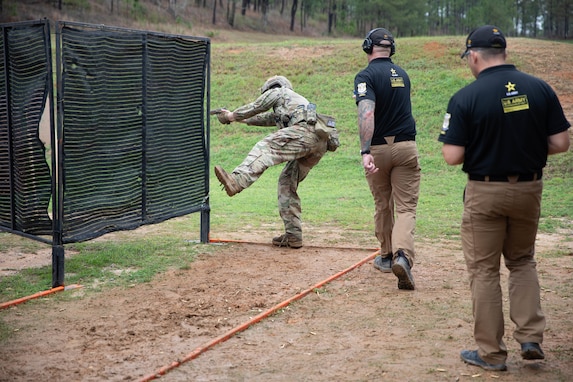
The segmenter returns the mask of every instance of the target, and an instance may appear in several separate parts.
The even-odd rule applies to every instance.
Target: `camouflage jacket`
[[[241,121],[249,125],[264,126],[271,126],[276,125],[279,129],[285,127],[291,126],[304,120],[304,111],[309,103],[307,99],[290,89],[284,87],[282,88],[275,88],[268,90],[251,103],[244,105],[234,110],[234,113],[236,121]]]

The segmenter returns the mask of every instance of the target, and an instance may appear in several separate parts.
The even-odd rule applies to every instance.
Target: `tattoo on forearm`
[[[363,100],[358,103],[358,121],[361,149],[366,149],[370,147],[371,142],[374,131],[374,118],[375,102],[370,100]]]

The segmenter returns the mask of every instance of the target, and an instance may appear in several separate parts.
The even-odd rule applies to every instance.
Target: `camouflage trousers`
[[[299,183],[305,179],[309,172],[320,160],[327,150],[327,141],[315,134],[314,128],[301,124],[281,129],[267,136],[255,145],[241,164],[234,169],[232,174],[242,189],[249,188],[269,167],[287,162],[279,177],[278,184],[278,206],[280,216],[284,223],[286,233],[291,234],[298,238],[302,239],[301,209],[301,202],[297,192]]]

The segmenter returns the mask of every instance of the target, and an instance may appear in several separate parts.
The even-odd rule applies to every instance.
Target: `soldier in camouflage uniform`
[[[261,95],[253,102],[231,111],[224,109],[218,109],[213,112],[221,123],[242,122],[249,125],[264,126],[277,126],[278,130],[270,134],[255,145],[241,164],[229,174],[220,166],[215,166],[215,174],[224,187],[229,196],[233,196],[253,184],[263,173],[269,167],[287,162],[278,180],[278,201],[279,213],[284,223],[285,233],[272,239],[273,245],[284,247],[302,248],[301,202],[297,192],[298,185],[328,150],[333,151],[337,148],[332,146],[332,134],[323,134],[319,126],[325,127],[320,122],[316,123],[315,105],[294,91],[289,80],[282,76],[275,76],[268,79],[261,89]]]

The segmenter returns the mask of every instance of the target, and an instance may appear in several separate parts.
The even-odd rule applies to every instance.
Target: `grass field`
[[[340,225],[346,229],[371,230],[372,202],[361,168],[356,119],[356,108],[352,96],[354,75],[367,63],[358,40],[298,40],[253,44],[227,43],[213,44],[212,77],[212,107],[234,108],[252,100],[258,95],[257,91],[268,76],[278,74],[288,77],[297,91],[317,103],[320,111],[336,117],[342,145],[337,152],[328,154],[301,185],[304,219],[307,223]],[[393,61],[405,68],[411,77],[413,111],[417,124],[422,177],[417,226],[418,235],[430,237],[452,236],[457,234],[462,207],[461,200],[465,179],[460,167],[447,166],[441,157],[441,145],[437,139],[449,97],[456,91],[473,80],[464,60],[458,57],[463,45],[463,37],[442,37],[438,38],[405,38],[397,40],[397,52]],[[569,191],[573,185],[572,162],[573,153],[568,153],[550,157],[546,171],[541,231],[548,232],[572,228],[573,194]],[[232,202],[224,198],[213,198],[214,225],[230,225],[248,218],[264,224],[276,219],[274,205],[259,202],[275,191],[275,184],[280,167],[270,170],[246,192],[235,196]],[[241,124],[221,125],[214,118],[212,122],[211,157],[213,164],[220,164],[229,170],[238,165],[255,142],[271,130],[258,127],[247,127]],[[529,67],[526,55],[510,56],[510,61],[541,76],[549,74],[542,67]],[[544,78],[569,98],[573,89],[570,79],[567,83],[555,78]],[[553,43],[541,42],[538,46],[542,49],[554,50]],[[528,44],[526,39],[510,39],[508,44]],[[573,45],[559,44],[564,53],[573,51]],[[220,189],[215,181],[213,194]],[[569,103],[568,108],[570,118],[572,107]]]
[[[299,191],[303,205],[303,222],[308,227],[320,227],[341,232],[338,246],[346,244],[358,235],[373,236],[373,203],[361,167],[356,119],[356,107],[352,96],[354,75],[367,64],[366,57],[360,48],[361,41],[354,39],[288,39],[269,36],[267,41],[254,43],[232,40],[228,35],[223,39],[214,39],[212,45],[211,72],[211,108],[226,107],[231,109],[253,100],[258,96],[260,87],[268,76],[279,74],[288,77],[296,90],[318,105],[319,111],[336,117],[342,145],[336,152],[327,154],[301,185]],[[458,57],[463,45],[463,36],[434,38],[424,37],[398,39],[394,61],[408,71],[413,85],[412,103],[418,130],[417,140],[422,168],[422,178],[417,221],[417,236],[421,239],[457,238],[462,208],[462,194],[466,179],[459,166],[447,166],[443,160],[437,139],[449,97],[460,88],[473,80],[465,62]],[[124,240],[108,245],[90,242],[67,246],[66,250],[79,254],[68,266],[67,283],[100,279],[118,282],[109,269],[110,264],[139,269],[126,277],[125,283],[149,280],[156,273],[176,264],[191,249],[171,244],[176,241],[199,232],[196,215],[167,222],[153,229],[145,245]],[[272,230],[280,226],[276,204],[276,181],[282,165],[269,169],[251,188],[229,199],[211,171],[211,229],[216,232],[240,232]],[[573,53],[573,44],[536,41],[537,61],[530,56],[531,39],[509,39],[510,61],[525,71],[542,77],[556,89],[569,118],[573,121],[573,78],[567,69]],[[540,232],[563,234],[565,240],[571,240],[573,203],[573,156],[571,152],[550,157],[544,176],[545,185]],[[241,124],[222,125],[212,116],[210,143],[211,165],[220,164],[229,171],[241,162],[253,145],[274,128],[252,127]],[[51,268],[43,267],[0,279],[0,295],[3,301],[44,289],[50,284]],[[43,245],[0,233],[0,249],[35,252]],[[551,60],[539,61],[551,52]],[[135,252],[138,256],[123,256]],[[156,257],[160,248],[163,256]]]

